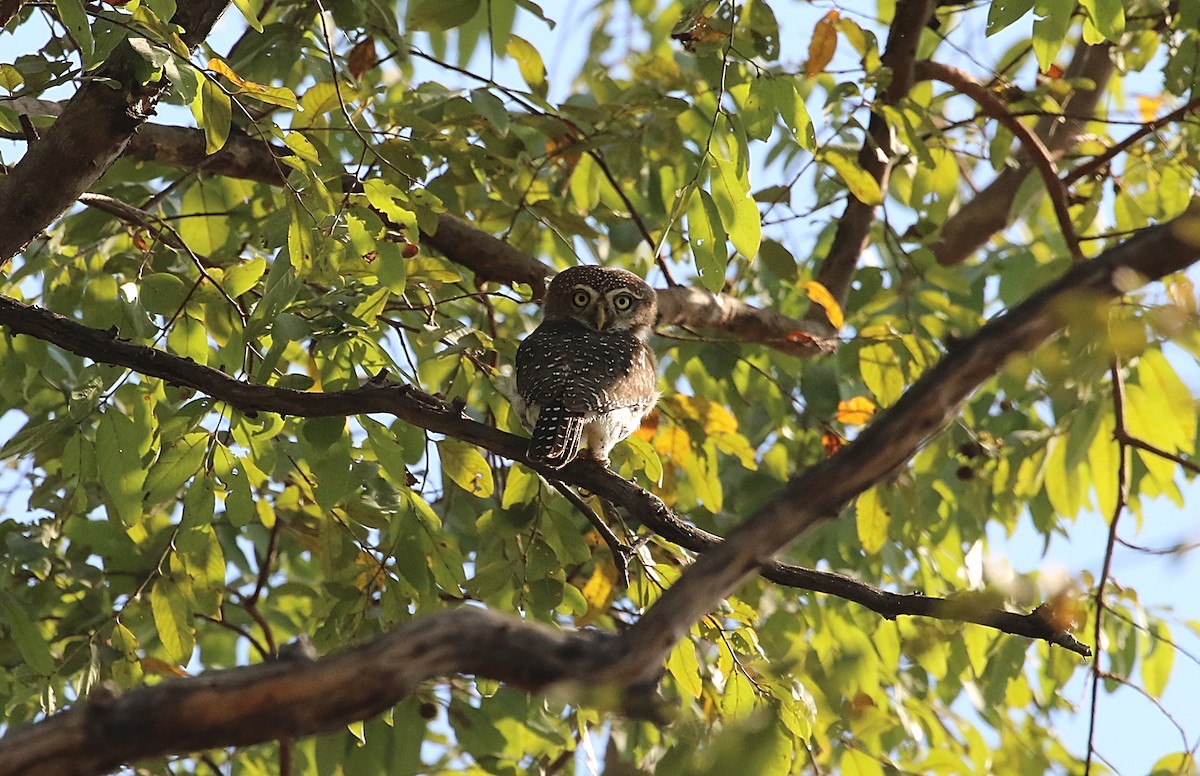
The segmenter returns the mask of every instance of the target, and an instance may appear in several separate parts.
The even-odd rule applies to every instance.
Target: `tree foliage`
[[[1101,773],[1105,742],[1061,739],[1055,720],[1102,713],[1106,695],[1130,684],[1158,699],[1171,680],[1179,628],[1109,576],[1117,538],[1133,543],[1147,512],[1168,502],[1181,510],[1196,471],[1196,398],[1181,375],[1200,357],[1195,288],[1183,270],[1200,257],[1194,84],[1200,31],[1195,4],[1056,0],[951,5],[905,0],[863,10],[768,2],[542,4],[525,0],[260,2],[0,3],[1,262],[0,373],[8,499],[0,567],[1,773],[105,771],[132,759],[151,772],[312,773],[528,772],[695,773]],[[659,408],[603,469],[581,461],[556,474],[528,463],[507,398],[517,342],[535,326],[546,277],[579,261],[628,267],[661,288]],[[1071,534],[1088,511],[1111,525],[1102,567],[1067,578],[986,573],[982,559],[992,539],[1028,522],[1044,539]],[[1146,759],[1159,773],[1195,772],[1188,742]],[[1061,689],[1083,672],[1097,692],[1081,707]]]

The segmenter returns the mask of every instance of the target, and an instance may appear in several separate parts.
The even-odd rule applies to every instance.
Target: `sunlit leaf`
[[[838,21],[841,14],[836,10],[830,10],[815,24],[808,50],[808,59],[805,65],[805,73],[807,77],[811,78],[823,72],[832,59],[836,50],[838,34]]]
[[[874,403],[864,396],[857,396],[839,403],[836,418],[839,422],[849,425],[861,425],[867,423],[874,414],[876,410]]]
[[[840,329],[844,322],[843,312],[838,302],[822,284],[816,281],[808,281],[803,286],[811,301],[824,309],[826,317],[831,325],[836,329]]]

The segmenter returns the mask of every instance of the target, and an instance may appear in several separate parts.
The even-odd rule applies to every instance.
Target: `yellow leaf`
[[[841,307],[828,290],[820,283],[816,281],[809,281],[804,284],[804,288],[812,302],[819,305],[825,310],[827,318],[832,326],[836,329],[840,329],[844,322],[844,317]]]
[[[207,65],[207,69],[224,76],[231,81],[239,86],[245,86],[247,82],[239,76],[222,60],[211,57]]]
[[[1161,95],[1157,96],[1139,95],[1137,99],[1138,110],[1142,121],[1147,122],[1153,121],[1157,116],[1163,100]]]
[[[693,457],[690,438],[686,431],[677,426],[671,426],[660,431],[653,441],[654,450],[662,457],[677,465]]]
[[[859,538],[864,551],[869,554],[875,554],[881,550],[886,541],[890,517],[880,500],[876,487],[861,494],[856,504],[856,527]]]
[[[876,405],[864,396],[857,396],[838,403],[836,415],[837,420],[848,425],[861,425],[867,423],[876,411]]]
[[[837,10],[831,10],[815,25],[808,52],[809,58],[805,66],[805,72],[807,77],[811,78],[823,71],[832,59],[836,50],[838,29],[837,24],[840,14]]]
[[[664,400],[678,418],[694,420],[701,424],[706,434],[733,433],[737,431],[737,420],[729,410],[723,406],[702,398],[677,394]]]
[[[593,622],[608,609],[615,597],[617,572],[611,561],[606,559],[604,563],[598,563],[587,581],[580,590],[588,605],[588,612],[576,621],[576,625],[586,625]]]

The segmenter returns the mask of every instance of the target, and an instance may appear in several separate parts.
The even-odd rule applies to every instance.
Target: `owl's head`
[[[634,273],[622,269],[594,266],[577,266],[562,270],[551,282],[546,296],[545,320],[572,321],[591,329],[602,331],[627,331],[644,340],[649,337],[657,317],[656,294],[652,287]]]

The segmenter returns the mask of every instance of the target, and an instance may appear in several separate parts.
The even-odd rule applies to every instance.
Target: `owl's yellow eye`
[[[590,295],[583,291],[576,291],[573,296],[572,299],[574,305],[579,308],[584,308],[590,303],[591,299]]]
[[[630,309],[633,302],[633,297],[629,294],[623,293],[615,296],[612,301],[614,308],[618,311],[626,311]]]

